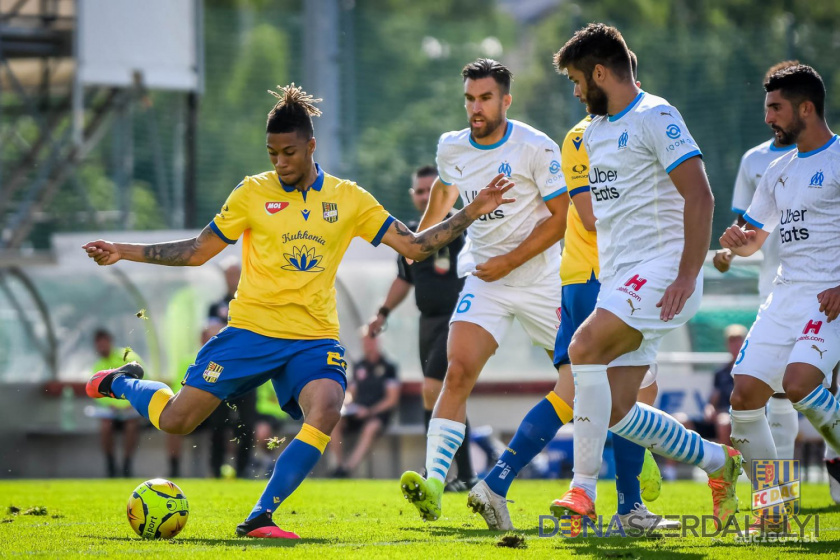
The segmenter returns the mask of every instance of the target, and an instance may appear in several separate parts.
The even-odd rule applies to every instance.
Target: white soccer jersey
[[[459,272],[468,273],[474,271],[474,265],[485,262],[490,258],[511,252],[525,240],[540,221],[551,215],[544,202],[567,192],[560,164],[560,150],[557,144],[543,133],[519,121],[508,120],[506,133],[499,142],[486,146],[475,143],[468,129],[443,134],[440,139],[437,154],[437,165],[440,178],[444,183],[457,186],[464,204],[468,204],[497,174],[504,173],[515,182],[515,187],[507,193],[517,201],[502,206],[471,224],[468,229],[469,242],[462,251],[464,263],[473,263],[470,271],[459,268]],[[558,243],[521,265],[501,280],[505,285],[520,286],[532,284],[549,275],[558,273],[561,247]]]
[[[682,162],[701,153],[689,132],[679,112],[664,99],[641,91],[627,108],[614,116],[595,116],[583,136],[590,161],[589,181],[596,223],[601,275],[608,278],[620,271],[644,261],[667,256],[680,260],[684,244],[684,201],[667,174]]]
[[[742,157],[733,192],[732,211],[742,216],[750,204],[755,193],[759,181],[772,161],[795,149],[795,145],[784,147],[776,147],[772,139],[747,151]],[[779,249],[781,244],[778,237],[770,236],[762,246],[763,259],[759,274],[759,293],[762,299],[766,299],[772,289],[772,285],[779,266]]]
[[[804,153],[793,151],[772,162],[759,183],[756,193],[744,217],[750,224],[779,237],[781,242],[779,276],[786,283],[840,283],[840,144],[836,135],[824,145],[812,151]],[[778,226],[779,234],[773,233]]]

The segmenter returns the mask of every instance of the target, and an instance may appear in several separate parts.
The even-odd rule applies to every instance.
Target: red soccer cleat
[[[250,520],[247,520],[236,527],[236,534],[241,537],[262,538],[299,539],[298,535],[292,532],[282,530],[273,522],[271,512],[265,512]]]
[[[562,498],[554,500],[550,507],[551,513],[557,518],[568,516],[588,516],[594,521],[596,518],[595,504],[583,488],[578,487],[574,487],[565,493]]]
[[[120,375],[125,375],[132,378],[139,379],[143,379],[144,373],[142,366],[136,362],[132,362],[115,369],[105,370],[100,371],[93,375],[86,385],[86,394],[91,398],[102,398],[106,397],[119,398],[111,392],[111,386],[113,379]]]

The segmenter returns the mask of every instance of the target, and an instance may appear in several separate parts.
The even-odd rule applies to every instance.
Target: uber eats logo
[[[617,180],[618,176],[617,171],[611,170],[603,170],[597,167],[593,167],[590,171],[589,176],[590,187],[596,201],[600,202],[619,198],[619,193],[616,187],[608,184]]]

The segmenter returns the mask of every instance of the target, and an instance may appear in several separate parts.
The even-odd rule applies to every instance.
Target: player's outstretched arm
[[[448,219],[434,226],[417,233],[413,232],[398,220],[394,221],[383,236],[382,242],[391,247],[405,257],[418,261],[423,260],[448,244],[463,232],[471,224],[481,216],[491,212],[503,204],[514,202],[514,198],[506,198],[505,194],[515,185],[503,174],[499,174],[484,188],[475,197],[471,203]]]
[[[121,260],[125,260],[171,266],[197,266],[203,264],[223,250],[228,244],[217,236],[208,226],[196,237],[188,239],[154,244],[142,244],[114,243],[103,240],[92,241],[82,246],[86,251],[89,257],[101,266],[111,265]]]
[[[767,238],[769,234],[763,230],[757,228],[751,224],[746,224],[740,228],[738,225],[729,226],[723,233],[720,238],[721,246],[725,249],[729,249],[733,254],[744,257],[751,255],[760,249]]]
[[[673,283],[667,288],[662,298],[657,304],[661,311],[660,318],[664,321],[668,321],[681,312],[685,303],[694,292],[696,281],[704,262],[710,244],[714,199],[701,159],[693,156],[680,164],[670,172],[670,178],[685,202],[684,219],[684,246],[677,277]]]
[[[417,229],[421,231],[440,223],[446,216],[453,207],[459,195],[458,189],[454,184],[448,185],[442,182],[439,177],[434,182],[431,188],[427,207]]]

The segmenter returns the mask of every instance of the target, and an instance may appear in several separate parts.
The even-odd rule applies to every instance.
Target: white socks
[[[790,401],[786,398],[771,398],[768,403],[767,408],[767,418],[774,443],[776,448],[777,458],[782,459],[793,459],[795,442],[799,429],[798,418],[798,414]]]
[[[733,447],[740,451],[744,458],[744,471],[751,474],[753,460],[762,459],[777,459],[777,452],[774,441],[764,408],[752,410],[730,410],[732,428],[731,437]]]
[[[447,475],[455,453],[463,442],[465,435],[465,424],[451,420],[440,418],[432,418],[429,424],[427,438],[426,479],[436,479],[445,484]]]
[[[793,407],[807,417],[814,427],[820,432],[827,444],[833,448],[835,452],[840,453],[840,404],[830,392],[820,384],[806,397],[797,403],[793,403]]]
[[[571,366],[575,387],[574,412],[574,475],[571,486],[584,488],[589,496],[594,501],[596,497],[596,482],[601,466],[604,447],[609,427],[612,403],[606,365],[576,365]]]
[[[691,464],[699,467],[708,473],[713,473],[724,465],[726,457],[721,445],[703,439],[695,432],[688,430],[676,419],[664,412],[642,403],[636,403],[624,418],[611,428],[612,432],[644,447],[657,454],[685,463]]]

